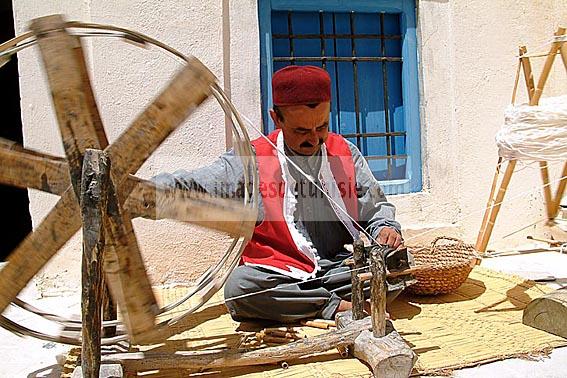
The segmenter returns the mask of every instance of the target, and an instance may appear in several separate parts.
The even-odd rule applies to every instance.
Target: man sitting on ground
[[[351,308],[350,271],[343,261],[353,255],[343,247],[359,237],[358,223],[378,242],[397,249],[402,243],[400,225],[395,220],[395,207],[386,200],[383,192],[358,148],[339,135],[329,132],[331,81],[327,71],[313,66],[288,66],[275,73],[272,80],[273,106],[269,113],[276,126],[275,131],[252,142],[256,155],[260,185],[259,218],[252,238],[243,252],[241,263],[230,275],[224,289],[226,304],[234,320],[258,319],[291,322],[310,317],[332,319],[336,313]],[[232,150],[222,155],[213,165],[190,172],[181,170],[171,174],[163,173],[152,179],[161,186],[202,190],[214,194],[237,195],[244,184],[243,168],[238,156]],[[313,184],[303,173],[311,177],[317,185]]]

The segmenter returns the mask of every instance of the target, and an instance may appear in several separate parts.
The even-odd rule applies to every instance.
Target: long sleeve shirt
[[[296,197],[298,202],[294,216],[295,226],[316,249],[321,258],[332,260],[344,257],[344,244],[352,244],[352,238],[333,210],[328,200],[317,187],[301,174],[291,163],[290,172],[296,181]],[[157,184],[163,187],[172,187],[204,191],[214,195],[232,198],[242,198],[244,191],[244,170],[240,158],[235,153],[233,149],[222,155],[210,165],[193,171],[179,170],[172,174],[162,173],[151,179]],[[378,182],[373,175],[366,161],[356,146],[347,141],[350,148],[355,169],[358,204],[358,222],[375,240],[383,227],[390,227],[401,233],[400,224],[395,221],[395,206],[388,202]],[[311,156],[298,155],[286,147],[285,153],[301,170],[315,179],[317,184],[321,185],[317,178],[321,162],[321,151]],[[263,220],[264,215],[261,195],[258,201],[258,223]]]

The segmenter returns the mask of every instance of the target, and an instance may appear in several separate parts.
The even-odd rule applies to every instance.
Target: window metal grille
[[[288,65],[317,65],[327,69],[332,79],[332,110],[330,126],[332,131],[339,133],[352,142],[361,150],[378,180],[405,179],[407,157],[406,150],[406,131],[403,118],[396,115],[402,105],[401,86],[401,38],[398,15],[381,13],[272,11],[272,27],[273,71]]]

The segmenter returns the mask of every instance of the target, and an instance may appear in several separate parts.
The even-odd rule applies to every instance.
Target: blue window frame
[[[274,71],[291,64],[322,66],[328,71],[332,79],[331,130],[341,134],[360,148],[376,178],[380,180],[387,195],[421,191],[422,187],[420,130],[418,89],[415,0],[326,0],[321,1],[301,0],[259,0],[262,94],[264,128],[267,133],[275,128],[268,113],[272,105],[271,92],[271,78]]]

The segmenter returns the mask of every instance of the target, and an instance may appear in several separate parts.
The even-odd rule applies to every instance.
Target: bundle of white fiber
[[[538,106],[531,106],[524,104],[515,106],[511,105],[505,110],[505,124],[496,135],[496,142],[499,149],[499,154],[503,159],[520,160],[551,161],[567,161],[567,96],[542,98]]]

